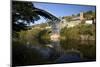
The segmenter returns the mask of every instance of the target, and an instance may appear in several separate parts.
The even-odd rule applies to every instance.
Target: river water
[[[44,43],[41,41],[42,42],[34,41],[39,43],[37,44],[32,44],[26,43],[28,44],[23,44],[23,45],[17,42],[14,42],[12,48],[12,64],[15,65],[31,65],[46,64],[62,63],[77,62],[91,61],[95,61],[96,59],[96,45],[95,41],[91,40],[93,41],[88,41],[72,40],[65,40],[61,41],[53,41],[45,43],[44,41]]]

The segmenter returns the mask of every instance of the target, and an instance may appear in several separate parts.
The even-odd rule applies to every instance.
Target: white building
[[[88,24],[93,24],[93,20],[86,20],[85,23]]]

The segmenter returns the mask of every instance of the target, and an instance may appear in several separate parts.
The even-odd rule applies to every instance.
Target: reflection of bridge
[[[45,49],[42,48],[42,51],[40,46],[39,48],[33,47],[34,48],[39,51],[40,51],[40,52],[45,58],[49,58],[52,59],[52,57],[56,59],[55,63],[56,62],[60,62],[58,61],[65,62],[71,62],[69,60],[73,61],[80,60],[80,56],[77,54],[81,54],[79,52],[73,49],[71,50],[66,51],[61,47],[60,42],[60,38],[59,40],[60,34],[60,22],[63,22],[63,20],[61,20],[48,12],[44,10],[38,9],[40,11],[49,17],[47,21],[47,22],[51,27],[52,30],[51,37],[52,42],[51,43],[46,45],[47,48]]]

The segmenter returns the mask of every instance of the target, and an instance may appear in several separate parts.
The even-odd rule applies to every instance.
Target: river
[[[19,66],[20,65],[33,65],[48,64],[63,63],[81,62],[90,61],[95,61],[96,59],[96,44],[94,40],[90,41],[91,40],[86,41],[88,40],[83,41],[79,40],[67,40],[55,41],[45,42],[47,43],[40,41],[40,42],[35,40],[35,42],[39,43],[37,44],[32,44],[28,43],[24,44],[21,44],[17,42],[14,42],[12,48],[12,64],[15,65]]]

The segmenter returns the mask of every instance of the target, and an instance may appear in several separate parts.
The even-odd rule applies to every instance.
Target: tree
[[[15,31],[26,30],[27,26],[28,25],[23,22],[27,21],[25,22],[30,23],[31,20],[33,23],[33,15],[36,21],[36,18],[38,21],[39,17],[35,12],[32,12],[32,10],[34,7],[31,2],[22,2],[16,1],[12,1],[12,21],[13,31]],[[23,20],[21,22],[17,21],[19,20]],[[33,6],[33,7],[32,8],[32,6]]]
[[[58,20],[59,20],[59,19],[46,11],[35,7],[33,3],[31,2],[16,1],[15,1],[12,1],[12,27],[13,31],[27,30],[28,28],[28,26],[27,25],[31,23],[35,23],[33,22],[36,21],[40,19],[40,16],[44,17],[45,19],[56,20],[54,19]]]
[[[72,20],[72,16],[67,16],[63,17],[66,21],[70,22]]]
[[[91,19],[91,20],[96,18],[96,14],[95,11],[88,11],[84,13],[84,18],[88,20]]]

